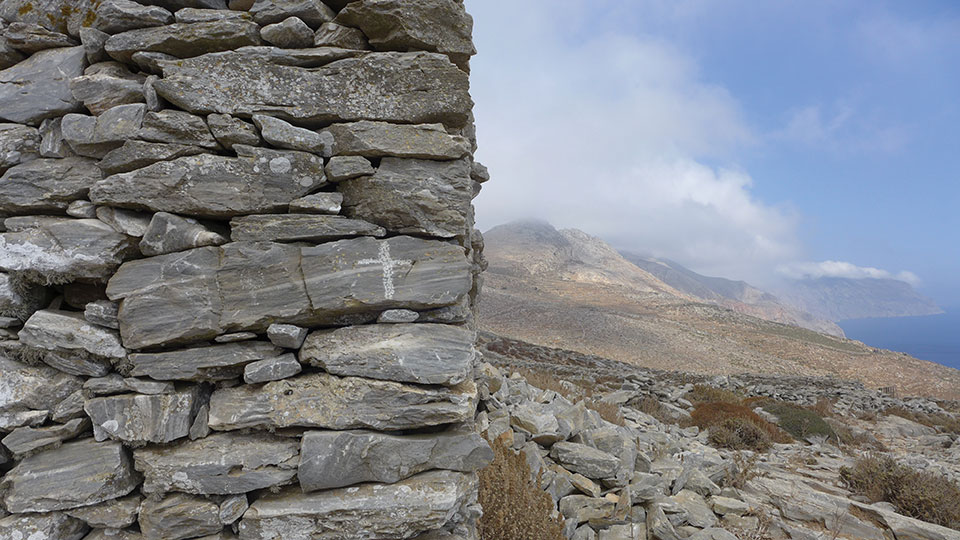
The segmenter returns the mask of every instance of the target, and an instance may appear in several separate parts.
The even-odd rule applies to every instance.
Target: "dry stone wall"
[[[484,262],[471,202],[489,175],[472,157],[476,147],[469,89],[472,21],[460,0],[1,0],[0,5],[0,430],[0,540],[157,539],[474,539],[478,515],[476,471],[492,460],[492,451],[474,429],[477,401],[474,308]]]

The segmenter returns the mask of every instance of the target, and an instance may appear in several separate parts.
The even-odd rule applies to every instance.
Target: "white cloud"
[[[830,260],[821,262],[801,262],[782,265],[777,268],[778,273],[792,279],[800,279],[830,277],[861,279],[865,278],[884,279],[893,279],[903,281],[915,286],[920,284],[920,277],[909,271],[902,271],[895,274],[888,271],[872,267],[861,267],[848,262]]]
[[[687,264],[697,270],[735,277],[747,277],[797,256],[796,220],[791,211],[762,203],[752,193],[753,179],[730,159],[736,150],[755,143],[756,135],[743,119],[737,102],[724,87],[703,80],[694,59],[669,44],[647,35],[617,33],[610,21],[596,23],[591,34],[576,26],[577,16],[559,17],[561,13],[589,11],[590,0],[541,1],[467,0],[476,20],[475,37],[480,53],[473,62],[472,80],[480,148],[477,158],[490,168],[493,178],[476,200],[478,225],[483,229],[514,219],[538,217],[561,227],[575,227],[602,237],[619,247],[640,249]]]

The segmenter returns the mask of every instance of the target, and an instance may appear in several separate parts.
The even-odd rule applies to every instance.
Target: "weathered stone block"
[[[144,540],[178,540],[197,537],[220,532],[223,526],[219,519],[219,506],[210,500],[200,497],[178,493],[170,495],[160,500],[149,498],[145,499],[141,506],[138,520]]]
[[[4,173],[9,168],[35,159],[40,157],[41,136],[37,128],[11,123],[0,123],[0,174]]]
[[[49,411],[74,392],[80,390],[83,382],[80,378],[66,374],[45,366],[30,366],[9,359],[0,354],[0,413],[23,411]]]
[[[390,484],[427,470],[442,469],[464,472],[473,472],[488,465],[493,460],[493,451],[479,434],[468,431],[454,431],[425,435],[398,436],[370,431],[313,431],[303,434],[298,479],[304,492],[343,487],[366,482],[380,482]]]
[[[284,351],[269,343],[261,341],[245,341],[240,342],[154,353],[136,353],[129,355],[130,374],[134,376],[145,376],[160,380],[216,381],[233,379],[241,376],[245,365],[260,360],[280,356]]]
[[[62,159],[37,159],[9,168],[0,179],[0,211],[9,215],[20,215],[32,213],[62,213],[71,202],[85,198],[89,190],[102,176],[94,160],[77,157],[69,157]]]
[[[467,75],[439,54],[421,52],[401,53],[370,53],[357,58],[342,60],[314,69],[309,69],[272,62],[269,58],[256,58],[237,51],[205,55],[177,62],[163,62],[164,78],[156,84],[157,93],[177,106],[191,112],[204,114],[214,112],[245,116],[259,113],[275,115],[286,120],[315,124],[362,120],[424,123],[439,122],[455,127],[466,125],[472,105]],[[352,88],[348,94],[342,91],[343,87]]]
[[[211,395],[209,425],[213,430],[231,430],[249,427],[288,427],[293,426],[338,429],[366,428],[380,430],[400,430],[463,422],[472,417],[475,407],[476,387],[470,380],[455,387],[423,386],[351,377],[342,378],[320,373],[267,383],[262,386],[248,385],[217,390]]]
[[[56,117],[79,110],[82,105],[72,97],[69,83],[72,78],[81,76],[87,64],[83,46],[44,50],[32,55],[27,59],[8,68],[0,71],[0,120],[32,125],[38,125],[43,119]]]
[[[250,384],[254,384],[284,379],[295,376],[302,371],[302,367],[293,353],[288,353],[278,357],[256,361],[245,366],[243,378],[245,383]]]
[[[213,494],[218,495],[239,494],[289,483],[296,474],[296,459],[300,445],[296,439],[280,437],[264,433],[216,433],[204,438],[171,446],[150,446],[135,450],[134,454],[136,469],[144,475],[143,492],[148,493],[179,491],[196,494]]]
[[[140,505],[143,498],[139,493],[135,492],[133,494],[120,498],[107,501],[99,504],[67,510],[65,513],[70,516],[86,522],[89,526],[99,528],[122,529],[136,523]]]
[[[18,458],[28,453],[43,449],[47,447],[54,446],[78,436],[90,428],[89,420],[85,418],[76,418],[64,424],[42,427],[18,427],[0,441],[8,449]]]
[[[61,513],[50,513],[46,514],[15,514],[0,519],[0,538],[12,540],[79,540],[85,538],[88,528],[84,522]]]
[[[297,488],[289,488],[277,495],[266,495],[253,503],[239,523],[240,538],[244,540],[271,540],[279,537],[291,539],[300,538],[327,540],[346,538],[400,539],[413,537],[420,533],[443,527],[465,513],[467,506],[476,503],[476,475],[447,471],[429,471],[394,484],[370,484],[303,495]]]
[[[90,200],[99,204],[184,214],[202,217],[230,217],[238,215],[284,211],[291,201],[314,191],[325,183],[322,159],[314,155],[296,151],[280,151],[235,145],[238,158],[206,154],[182,157],[169,161],[162,161],[131,172],[112,175],[94,184],[90,191]]]
[[[39,453],[26,458],[4,476],[0,486],[6,489],[3,499],[6,507],[13,512],[46,512],[87,506],[127,495],[138,486],[139,480],[134,472],[129,454],[119,442],[95,442],[92,438],[67,443],[58,448]]]
[[[321,242],[359,236],[370,236],[381,237],[387,233],[384,229],[367,221],[351,219],[341,216],[305,214],[267,214],[263,215],[252,215],[234,218],[230,221],[231,231],[231,238],[234,242],[245,241],[265,241],[288,242],[294,241],[311,242]]]
[[[386,122],[362,121],[354,123],[333,124],[320,133],[321,138],[331,141],[330,155],[345,155],[378,158],[386,156],[441,160],[460,159],[471,152],[470,143],[464,137],[448,134],[442,124],[429,124],[417,125],[393,124]]]
[[[50,351],[65,356],[80,354],[106,359],[120,359],[126,357],[126,351],[121,345],[118,333],[109,329],[89,324],[81,313],[51,310],[41,310],[36,312],[28,319],[19,333],[19,338],[22,343],[35,349]]]
[[[474,346],[476,334],[469,330],[453,326],[434,324],[372,324],[311,332],[301,350],[300,359],[304,363],[320,367],[332,374],[344,376],[356,376],[413,383],[455,385],[467,379],[471,373],[476,353]]]
[[[157,52],[185,58],[221,51],[226,51],[248,45],[257,45],[261,43],[258,25],[247,20],[224,20],[195,23],[177,23],[156,27],[131,30],[114,35],[106,42],[105,49],[110,56],[122,62],[130,62],[134,52]]]
[[[100,440],[111,439],[140,444],[148,442],[166,443],[188,435],[197,410],[200,405],[200,393],[197,386],[185,391],[167,394],[144,395],[140,394],[126,394],[88,399],[83,407],[93,423],[95,439]]]

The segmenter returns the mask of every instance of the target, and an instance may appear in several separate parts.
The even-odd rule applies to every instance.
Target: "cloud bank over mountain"
[[[782,265],[777,268],[778,274],[791,279],[815,279],[827,277],[858,279],[868,278],[879,279],[892,279],[902,281],[917,287],[921,281],[919,276],[909,271],[903,271],[895,273],[872,267],[861,267],[848,262],[836,261],[824,261],[822,262],[801,262]]]

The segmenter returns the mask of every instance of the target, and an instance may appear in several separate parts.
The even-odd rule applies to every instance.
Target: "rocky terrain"
[[[471,201],[489,175],[472,157],[476,147],[469,90],[472,20],[459,0],[1,0],[0,16],[0,540],[211,540],[402,539],[476,539],[478,471],[493,459],[491,448],[473,428],[477,402],[474,312],[483,262]]]
[[[489,262],[479,314],[480,327],[502,336],[599,356],[649,368],[705,374],[757,373],[761,374],[826,376],[859,381],[872,388],[895,387],[902,395],[921,395],[960,400],[960,371],[900,353],[873,348],[860,342],[758,318],[683,293],[629,262],[604,242],[578,231],[559,232],[547,225],[522,223],[494,229],[485,234],[485,255]]]
[[[497,438],[525,457],[532,479],[547,493],[562,524],[564,537],[578,539],[732,539],[959,539],[960,531],[908,517],[896,506],[855,493],[843,478],[842,469],[852,467],[867,447],[874,457],[890,457],[943,482],[960,481],[960,433],[927,426],[884,411],[897,410],[920,414],[933,413],[960,420],[960,414],[948,412],[931,399],[896,399],[853,383],[833,379],[744,376],[709,377],[639,368],[622,363],[484,334],[482,352],[486,362],[480,380],[481,409],[479,423],[491,439]],[[834,410],[829,425],[856,435],[857,445],[832,436],[811,436],[756,452],[717,448],[709,432],[689,423],[697,389],[705,387],[730,390],[745,398],[764,396],[780,404],[811,405],[828,399]],[[777,423],[778,419],[757,407],[756,411]],[[643,412],[658,409],[657,418]],[[524,378],[534,376],[539,387]],[[611,417],[611,406],[620,418]]]

